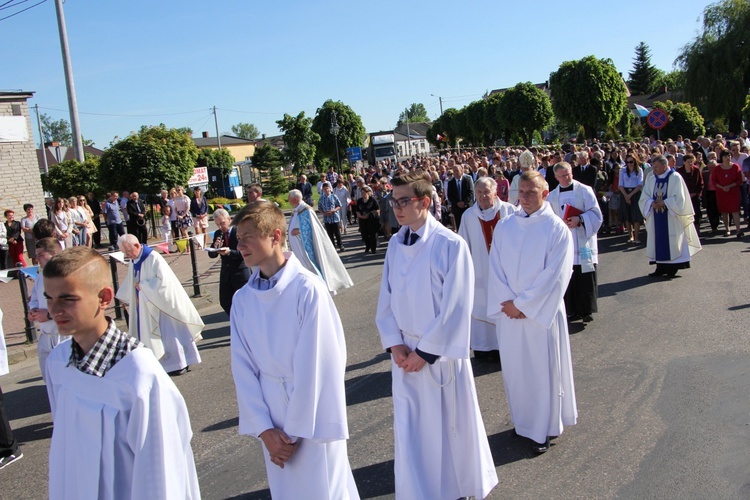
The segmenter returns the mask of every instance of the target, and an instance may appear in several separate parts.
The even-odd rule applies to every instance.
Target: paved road
[[[567,429],[545,456],[533,457],[523,439],[513,437],[500,372],[493,365],[475,364],[476,381],[482,412],[501,483],[489,498],[750,498],[750,344],[747,326],[750,322],[750,297],[745,260],[750,249],[747,243],[721,237],[707,240],[704,250],[696,256],[692,268],[673,281],[653,281],[645,276],[649,271],[643,248],[628,248],[622,236],[603,239],[599,278],[600,312],[586,329],[574,325],[571,336],[580,424]],[[381,350],[374,323],[383,254],[364,256],[350,233],[344,259],[357,286],[335,297],[348,339],[347,399],[350,430],[349,455],[362,498],[393,498],[393,449],[389,362]],[[204,499],[269,498],[259,445],[250,438],[237,436],[237,410],[229,363],[228,321],[216,305],[203,311],[208,326],[200,347],[204,362],[188,374],[175,380],[187,401],[195,434],[193,445]],[[0,472],[0,499],[46,497],[47,457],[51,427],[48,404],[35,359],[14,366],[11,374],[1,379],[13,428],[23,444],[24,460]]]

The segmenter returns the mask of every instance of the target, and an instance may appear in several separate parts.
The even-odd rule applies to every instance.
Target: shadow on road
[[[353,371],[375,365],[387,360],[390,359],[390,354],[386,352],[382,352],[369,360],[351,365],[347,367],[346,371],[348,372]]]
[[[228,497],[227,500],[269,500],[272,498],[269,489],[265,489],[259,491],[237,495],[232,497]]]
[[[493,459],[494,465],[498,467],[518,461],[536,457],[537,455],[531,451],[531,442],[526,438],[515,435],[513,429],[510,429],[488,436],[489,443]]]
[[[621,292],[647,285],[656,282],[645,275],[643,276],[639,276],[618,282],[600,284],[598,288],[598,297],[600,298],[614,296]]]
[[[198,344],[198,350],[200,351],[228,347],[230,346],[230,341],[228,337],[224,339],[209,343],[202,341]]]
[[[38,440],[44,440],[51,439],[52,435],[53,425],[51,421],[50,422],[38,423],[18,428],[13,428],[13,434],[17,441],[23,446],[23,444]]]
[[[730,311],[736,311],[750,308],[750,304],[742,304],[744,305],[733,306],[726,308]]]
[[[4,393],[4,406],[9,419],[13,420],[31,417],[45,414],[50,412],[49,401],[45,385],[37,385],[22,388],[11,392]]]
[[[390,398],[392,395],[392,379],[390,370],[383,372],[379,372],[355,377],[345,382],[346,390],[347,405],[350,406],[383,398]]]
[[[362,467],[353,471],[354,478],[361,498],[371,498],[395,494],[394,460],[389,460],[380,463]]]
[[[238,416],[233,418],[229,419],[208,426],[203,429],[202,428],[202,432],[209,432],[226,429],[238,426],[239,420]]]

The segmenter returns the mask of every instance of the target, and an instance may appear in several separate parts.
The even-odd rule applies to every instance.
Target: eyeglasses
[[[403,209],[408,206],[409,202],[424,199],[421,197],[410,197],[412,198],[390,199],[388,201],[389,205],[394,208],[398,207]]]
[[[632,164],[636,163],[632,160],[628,160],[627,162],[626,160],[626,164]]]

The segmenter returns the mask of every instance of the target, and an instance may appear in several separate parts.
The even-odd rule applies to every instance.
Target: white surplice
[[[573,244],[570,230],[545,202],[542,208],[528,218],[523,210],[499,222],[495,230],[490,257],[490,271],[488,301],[488,316],[496,319],[505,388],[511,416],[518,434],[542,444],[550,436],[560,436],[565,425],[575,425],[577,414],[570,347],[564,302],[564,295],[573,270]],[[512,319],[501,312],[502,302],[512,300],[517,308],[526,315],[526,319]]]
[[[7,352],[7,348],[4,336],[4,330],[2,325],[3,313],[0,308],[0,376],[4,375],[9,373],[9,366]]]
[[[573,179],[572,184],[572,191],[561,192],[561,185],[550,192],[547,201],[555,214],[562,219],[564,212],[564,205],[569,205],[583,212],[580,216],[584,225],[569,230],[573,236],[574,252],[573,265],[582,265],[582,272],[593,272],[593,264],[598,264],[598,241],[597,234],[603,222],[603,216],[594,192],[590,187]],[[589,267],[588,271],[584,268],[587,264]]]
[[[54,349],[47,361],[47,385],[54,425],[49,458],[50,468],[49,493],[51,500],[108,499],[141,499],[152,498],[182,500],[201,498],[191,445],[192,433],[187,408],[181,394],[159,364],[151,351],[144,348],[136,348],[120,360],[102,377],[86,374],[69,364],[73,342],[64,342]]]
[[[647,237],[646,253],[651,262],[673,264],[689,262],[692,256],[702,249],[699,237],[694,225],[694,211],[688,190],[682,177],[675,172],[671,174],[667,186],[667,192],[662,196],[667,210],[668,235],[670,260],[656,261],[655,232],[652,204],[656,196],[655,187],[657,178],[662,179],[668,174],[669,170],[660,176],[652,175],[648,177],[644,183],[642,195],[639,200],[639,207],[646,221]]]
[[[260,270],[253,274],[247,284],[235,294],[231,314],[231,359],[239,410],[239,433],[257,437],[267,429],[278,428],[300,443],[295,453],[282,469],[271,462],[267,450],[263,447],[270,489],[273,497],[283,499],[359,499],[347,455],[348,431],[344,382],[346,363],[346,349],[343,328],[329,291],[319,277],[304,269],[295,256],[289,252],[286,264],[277,275],[278,281],[272,289],[261,291],[252,286]]]
[[[427,364],[418,372],[407,373],[392,362],[395,448],[395,475],[396,497],[417,500],[453,499],[468,496],[485,498],[498,481],[478,403],[469,356],[471,310],[474,290],[474,274],[468,247],[462,239],[441,225],[432,217],[428,217],[419,239],[411,246],[404,245],[404,239],[409,226],[405,226],[390,240],[386,254],[376,320],[384,349],[403,344],[411,350],[419,350],[439,357],[433,365]]]
[[[489,272],[489,254],[480,220],[489,221],[494,219],[495,215],[499,212],[500,220],[512,214],[517,210],[512,204],[496,199],[494,205],[486,210],[482,210],[477,202],[464,213],[458,233],[467,243],[472,257],[475,278],[474,299],[471,321],[471,349],[481,351],[490,351],[498,349],[495,321],[487,316],[487,284]]]
[[[312,208],[302,201],[294,210],[288,226],[288,240],[290,249],[305,268],[323,279],[326,283],[329,291],[334,295],[339,291],[351,287],[353,283],[333,244],[327,234],[325,229]],[[306,211],[309,218],[309,227],[300,218],[301,211]],[[309,254],[311,250],[319,268],[312,261]],[[294,229],[300,229],[300,233],[295,236],[291,234]]]
[[[129,262],[126,277],[117,293],[117,298],[129,305],[129,333],[153,351],[155,355],[167,372],[176,371],[191,365],[201,363],[201,359],[195,342],[202,338],[200,334],[204,327],[204,323],[182,285],[161,255],[153,250],[145,259],[141,266],[139,277],[135,277],[133,261]],[[140,293],[136,292],[135,283],[139,283]],[[142,252],[139,258],[144,257]]]
[[[53,349],[61,342],[70,339],[70,337],[60,336],[56,323],[50,319],[48,321],[42,322],[37,322],[40,333],[37,343],[37,353],[42,377],[46,382],[46,372],[45,367],[47,358]],[[47,301],[44,295],[44,280],[41,267],[38,272],[30,294],[29,309],[47,309]]]

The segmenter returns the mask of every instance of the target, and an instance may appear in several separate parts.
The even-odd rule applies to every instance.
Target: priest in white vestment
[[[598,284],[597,277],[598,255],[598,233],[603,221],[603,216],[594,192],[589,186],[573,179],[572,167],[566,162],[558,162],[553,168],[555,177],[559,184],[548,196],[547,201],[556,215],[561,218],[572,233],[574,249],[573,272],[565,296],[566,311],[569,321],[581,319],[585,324],[594,320],[592,314],[598,312]]]
[[[238,248],[248,266],[257,268],[246,285],[236,293],[231,311],[231,359],[239,410],[239,432],[260,439],[262,443],[271,496],[280,499],[359,499],[347,453],[348,430],[344,381],[346,365],[346,348],[343,327],[329,291],[319,277],[305,269],[293,254],[282,252],[286,231],[283,213],[269,202],[247,204],[232,220],[237,230]]]
[[[651,264],[656,264],[656,270],[648,275],[654,277],[663,276],[669,278],[675,276],[679,269],[689,268],[692,255],[701,250],[699,237],[694,225],[694,211],[688,190],[681,176],[668,166],[667,159],[660,155],[652,160],[653,174],[644,181],[643,194],[639,201],[639,206],[646,221],[647,235],[647,255]]]
[[[292,252],[306,269],[322,278],[333,295],[342,290],[353,286],[353,282],[334,247],[323,226],[312,208],[303,201],[301,192],[295,189],[289,192],[288,201],[293,208],[293,212],[288,229],[288,238],[289,246]]]
[[[488,495],[498,481],[478,403],[469,355],[471,312],[474,289],[474,275],[470,255],[465,241],[435,220],[429,213],[432,186],[428,176],[416,172],[394,177],[391,203],[402,228],[390,239],[386,254],[376,319],[383,347],[392,354],[392,387],[394,411],[395,455],[395,497],[413,500],[453,499],[470,496],[480,499]]]
[[[45,290],[49,311],[62,335],[72,336],[71,340],[58,345],[50,355],[45,367],[48,394],[54,426],[49,453],[49,499],[201,499],[191,445],[192,434],[188,412],[180,392],[159,364],[153,353],[132,337],[118,330],[113,320],[103,315],[114,299],[108,264],[96,251],[79,245],[53,257],[45,267]]]
[[[177,375],[184,373],[189,366],[202,362],[195,342],[202,339],[201,333],[205,325],[179,280],[160,254],[149,247],[141,245],[135,236],[127,234],[118,238],[118,245],[130,260],[126,277],[117,293],[117,298],[128,305],[129,319],[129,333],[153,351],[168,374]]]
[[[490,257],[490,274],[488,286],[488,315],[496,320],[506,396],[516,433],[532,440],[532,450],[540,454],[549,450],[549,437],[560,436],[564,426],[576,424],[577,414],[570,347],[564,302],[564,295],[573,269],[573,244],[570,230],[544,200],[548,194],[547,183],[537,171],[522,173],[519,185],[520,210],[512,216],[500,221],[496,227]]]
[[[536,170],[537,164],[537,160],[534,154],[527,150],[520,154],[518,158],[518,162],[520,169],[517,175],[514,175],[509,188],[508,202],[514,206],[519,206],[518,193],[519,184],[521,173],[532,170]]]
[[[475,186],[476,203],[468,210],[464,214],[458,233],[467,243],[472,259],[475,279],[474,286],[474,300],[471,319],[471,341],[470,346],[477,358],[489,357],[489,351],[497,351],[498,347],[495,320],[487,317],[487,283],[489,272],[489,252],[491,247],[494,230],[498,221],[514,213],[516,208],[509,203],[501,201],[497,195],[497,182],[490,177],[481,177],[476,181]]]

